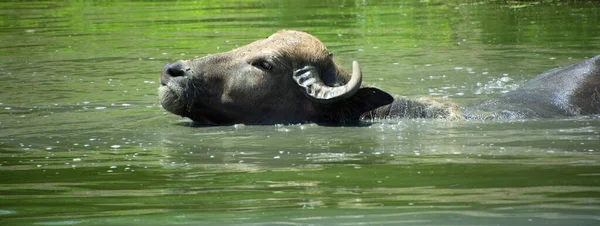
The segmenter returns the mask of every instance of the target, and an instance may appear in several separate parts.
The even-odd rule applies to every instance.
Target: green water
[[[229,50],[283,29],[299,29],[313,34],[324,42],[340,64],[349,69],[352,60],[360,61],[365,84],[376,86],[391,93],[407,97],[434,96],[465,105],[488,99],[513,89],[544,70],[575,63],[600,53],[600,7],[597,1],[371,1],[72,1],[1,1],[0,6],[0,184],[0,225],[596,225],[600,224],[600,121],[598,116],[557,119],[506,120],[500,121],[392,120],[369,122],[360,127],[328,127],[311,124],[253,126],[191,127],[189,121],[167,113],[158,105],[157,92],[159,73],[165,63]]]

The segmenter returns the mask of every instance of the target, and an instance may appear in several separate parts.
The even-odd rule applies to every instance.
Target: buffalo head
[[[251,124],[296,123],[310,121],[320,123],[345,123],[357,120],[361,114],[392,102],[393,98],[389,94],[374,88],[361,88],[362,74],[357,62],[353,62],[352,74],[348,74],[337,65],[324,45],[316,38],[304,32],[285,30],[231,51],[212,55],[193,60],[181,60],[164,66],[160,79],[159,95],[162,106],[168,111],[181,116],[189,118],[198,123],[211,125],[240,123]]]

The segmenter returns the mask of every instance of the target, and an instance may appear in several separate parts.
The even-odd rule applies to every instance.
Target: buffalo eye
[[[260,68],[264,70],[268,70],[267,71],[272,69],[272,65],[269,63],[265,61],[258,61],[252,64],[252,65],[256,67]]]

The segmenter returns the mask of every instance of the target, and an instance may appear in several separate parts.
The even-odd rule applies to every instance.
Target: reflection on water
[[[512,90],[542,71],[576,62],[600,53],[599,16],[597,2],[554,1],[541,3],[465,1],[355,2],[319,1],[299,2],[262,1],[154,2],[112,2],[8,2],[0,5],[0,75],[4,80],[0,85],[0,221],[9,225],[212,225],[216,224],[381,225],[597,225],[600,205],[599,181],[600,123],[597,116],[557,119],[478,121],[417,120],[404,119],[367,122],[355,127],[329,127],[312,124],[252,126],[194,127],[188,121],[166,113],[158,104],[156,92],[159,71],[166,62],[230,50],[283,28],[305,30],[320,38],[343,66],[349,67],[351,60],[360,60],[365,83],[407,97],[427,96],[442,97],[466,105]]]

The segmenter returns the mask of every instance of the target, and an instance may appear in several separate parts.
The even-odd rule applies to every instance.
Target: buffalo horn
[[[294,78],[298,84],[303,88],[307,95],[320,102],[329,103],[345,99],[354,95],[360,88],[362,80],[362,74],[359,65],[357,61],[353,61],[353,68],[352,75],[348,83],[342,86],[333,87],[325,85],[320,78],[314,67],[308,66],[298,70],[294,74]]]

